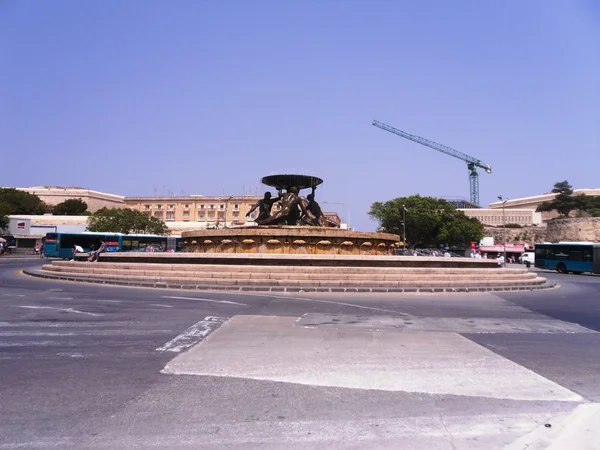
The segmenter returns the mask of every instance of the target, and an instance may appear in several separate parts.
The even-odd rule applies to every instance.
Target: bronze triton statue
[[[276,188],[280,194],[273,199],[270,192],[266,192],[263,199],[258,201],[247,214],[247,216],[259,207],[260,214],[255,221],[259,225],[273,225],[277,224],[296,225],[300,224],[316,226],[337,227],[335,223],[327,219],[322,213],[320,206],[314,199],[315,188],[323,182],[322,179],[306,175],[273,175],[262,178],[262,183]],[[301,189],[312,188],[312,193],[305,197],[299,195]],[[282,208],[270,215],[272,206],[278,200]],[[282,189],[287,190],[283,195]]]

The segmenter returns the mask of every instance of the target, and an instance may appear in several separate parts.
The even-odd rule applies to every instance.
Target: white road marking
[[[49,297],[49,299],[56,300],[73,300],[73,298],[71,297]]]
[[[85,356],[80,353],[72,353],[64,352],[60,352],[56,354],[58,355],[56,356],[67,356],[73,358],[85,358],[83,357]]]
[[[0,331],[0,337],[39,337],[43,336],[54,337],[79,336],[104,336],[108,337],[119,336],[133,336],[154,335],[158,333],[168,334],[173,332],[170,330],[155,329],[147,330],[112,329],[106,329],[102,330],[94,329],[86,329],[88,330],[72,331],[24,331],[20,330],[14,331]]]
[[[148,304],[151,306],[155,306],[167,308],[171,308],[173,307],[172,305],[156,304],[152,303],[154,304]]]
[[[229,377],[355,389],[421,393],[432,395],[448,395],[534,401],[584,401],[580,395],[455,333],[445,332],[429,332],[409,333],[392,330],[372,331],[318,327],[311,329],[296,326],[295,317],[260,316],[235,315],[202,343],[177,356],[165,366],[161,373],[189,375]],[[269,361],[262,365],[255,361]]]
[[[409,315],[398,311],[381,308],[365,306],[342,302],[333,301],[317,299],[309,298],[295,297],[273,296],[274,298],[279,299],[288,299],[308,301],[323,303],[339,305],[369,310],[381,312],[385,312],[392,313],[396,315],[405,316]]]
[[[178,353],[198,343],[227,320],[224,318],[211,316],[207,316],[205,319],[198,322],[193,325],[176,337],[162,346],[155,349],[158,351],[166,351]]]
[[[0,347],[23,347],[40,346],[44,346],[55,345],[59,346],[64,345],[54,341],[33,341],[11,342],[6,342],[0,341]]]
[[[53,289],[48,289],[48,291],[53,292],[62,292],[63,290],[64,289],[56,288],[51,288]]]
[[[219,300],[215,300],[191,297],[171,296],[164,296],[161,298],[174,299],[190,300],[216,303],[227,304],[242,306],[249,306],[246,304],[231,301]]]
[[[25,295],[23,294],[3,294],[3,296],[12,297],[25,297]]]
[[[103,314],[98,313],[94,313],[77,310],[73,308],[63,308],[47,306],[39,306],[19,305],[10,305],[17,308],[30,309],[44,309],[55,310],[59,311],[68,312],[93,316],[102,316]]]
[[[398,311],[396,311],[382,308],[372,307],[354,304],[349,303],[325,300],[311,298],[309,297],[299,297],[284,295],[274,295],[266,293],[249,293],[244,292],[243,296],[253,296],[277,299],[290,300],[300,300],[339,305],[374,311],[392,313],[396,315],[405,316],[409,315]],[[221,294],[230,295],[241,295],[238,293],[228,293],[224,292]]]

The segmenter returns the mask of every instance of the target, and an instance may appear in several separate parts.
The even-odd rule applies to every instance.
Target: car
[[[529,268],[530,266],[535,264],[535,253],[531,251],[528,251],[524,253],[519,257],[519,263],[524,264]]]

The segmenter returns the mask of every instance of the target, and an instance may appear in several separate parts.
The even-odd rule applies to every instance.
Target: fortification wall
[[[556,219],[552,220],[547,223],[547,232],[545,240],[550,242],[569,241],[581,241],[600,242],[600,218],[596,217],[578,218]]]

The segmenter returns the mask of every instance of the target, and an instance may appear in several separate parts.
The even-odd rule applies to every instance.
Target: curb
[[[277,286],[235,286],[213,285],[201,285],[170,283],[109,280],[102,280],[83,277],[64,276],[44,273],[23,269],[23,273],[30,276],[40,278],[67,281],[111,285],[150,288],[193,290],[199,290],[206,291],[210,290],[248,292],[283,292],[304,293],[313,292],[336,293],[452,293],[533,291],[550,289],[559,285],[553,282],[547,282],[542,285],[536,285],[484,287],[467,287],[463,288],[449,287],[411,287],[407,288],[361,287],[305,287],[295,286],[291,287]]]

